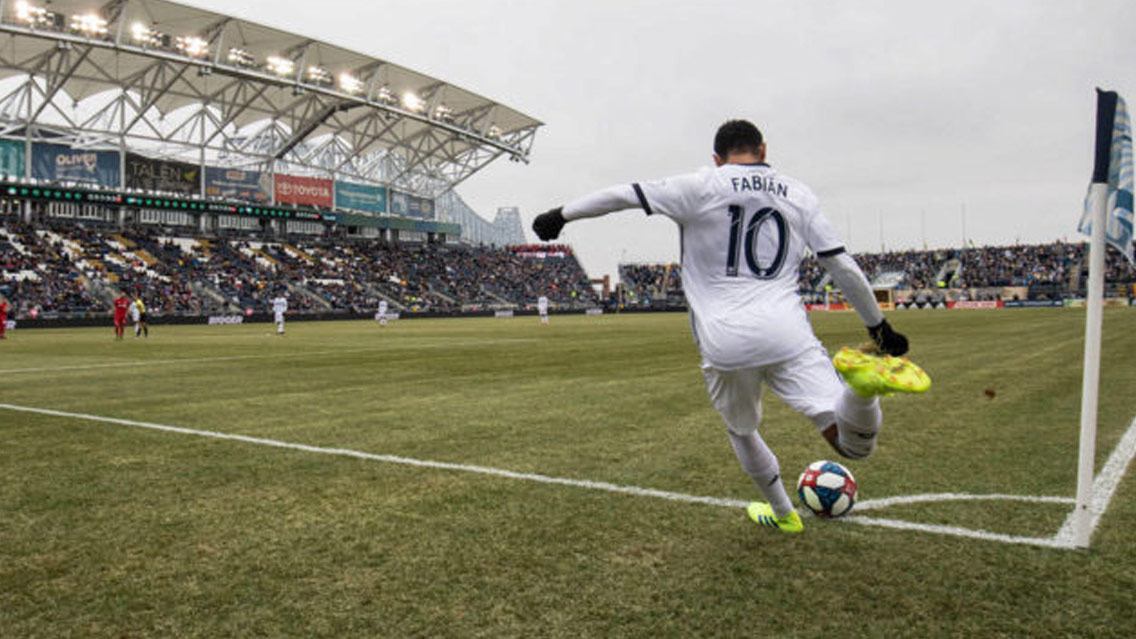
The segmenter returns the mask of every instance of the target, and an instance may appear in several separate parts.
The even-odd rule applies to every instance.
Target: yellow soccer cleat
[[[874,355],[844,346],[833,358],[834,366],[854,392],[864,397],[885,396],[897,393],[925,393],[931,386],[931,379],[923,369],[908,359],[882,355]]]
[[[776,517],[770,504],[763,502],[751,502],[746,509],[748,517],[759,525],[777,529],[787,533],[799,533],[803,531],[803,524],[799,515],[795,510],[781,517]]]

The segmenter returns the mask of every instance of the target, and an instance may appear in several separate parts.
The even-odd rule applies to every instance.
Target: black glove
[[[893,356],[900,356],[904,354],[908,351],[908,341],[905,336],[893,330],[885,318],[880,324],[867,329],[872,340],[882,353]]]
[[[566,222],[562,214],[562,207],[557,207],[537,216],[534,220],[532,226],[533,230],[539,239],[543,241],[556,240]]]

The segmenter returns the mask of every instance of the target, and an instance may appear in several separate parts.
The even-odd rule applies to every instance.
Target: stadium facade
[[[479,218],[453,189],[499,157],[526,163],[540,122],[512,108],[443,81],[370,56],[238,18],[162,0],[111,0],[95,10],[85,1],[58,0],[48,3],[4,0],[0,6],[0,164],[8,207],[16,203],[30,213],[35,202],[55,217],[97,216],[196,227],[206,232],[230,228],[306,234],[337,232],[368,237],[456,240],[495,245],[524,240],[517,214],[503,211],[493,223]]]

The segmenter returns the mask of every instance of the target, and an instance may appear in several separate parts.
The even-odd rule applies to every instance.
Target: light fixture
[[[206,41],[196,36],[178,36],[176,40],[176,48],[187,56],[198,58],[207,56],[209,52],[209,46]]]
[[[354,94],[358,94],[362,92],[363,88],[363,82],[349,73],[341,73],[338,78],[338,83],[341,90],[347,93]]]
[[[325,86],[333,83],[333,75],[326,69],[320,66],[311,65],[307,67],[305,75],[309,83]]]
[[[443,104],[439,104],[434,110],[433,116],[435,120],[448,123],[452,123],[454,120],[453,113],[453,109]]]
[[[499,139],[503,136],[503,132],[501,128],[495,124],[491,124],[488,128],[486,135],[492,139]]]
[[[94,13],[72,15],[70,23],[71,30],[87,36],[102,36],[108,34],[108,25],[107,20]]]
[[[402,104],[407,110],[418,113],[422,112],[425,108],[426,105],[424,100],[411,91],[407,91],[402,96]]]
[[[398,103],[394,93],[388,86],[384,85],[378,89],[376,99],[381,103],[392,106]]]
[[[25,23],[32,27],[49,27],[62,28],[64,19],[63,15],[52,12],[42,7],[36,6],[24,0],[19,0],[14,7],[17,20]]]
[[[295,64],[292,60],[278,56],[273,55],[266,58],[266,69],[275,74],[281,76],[289,76],[295,71]]]
[[[237,47],[233,47],[229,49],[227,57],[228,62],[238,66],[247,67],[255,66],[255,60],[252,54],[246,50]]]

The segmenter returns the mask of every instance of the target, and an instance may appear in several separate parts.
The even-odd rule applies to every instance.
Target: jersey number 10
[[[730,234],[727,259],[727,276],[738,277],[739,254],[744,253],[746,264],[755,277],[759,279],[773,279],[779,274],[785,262],[788,246],[788,228],[783,215],[775,208],[765,207],[755,212],[745,225],[744,242],[742,229],[745,218],[745,213],[742,207],[737,205],[729,205],[728,210],[730,217]],[[762,257],[758,255],[758,241],[762,228],[767,222],[775,225],[776,241],[773,257],[763,266]]]

